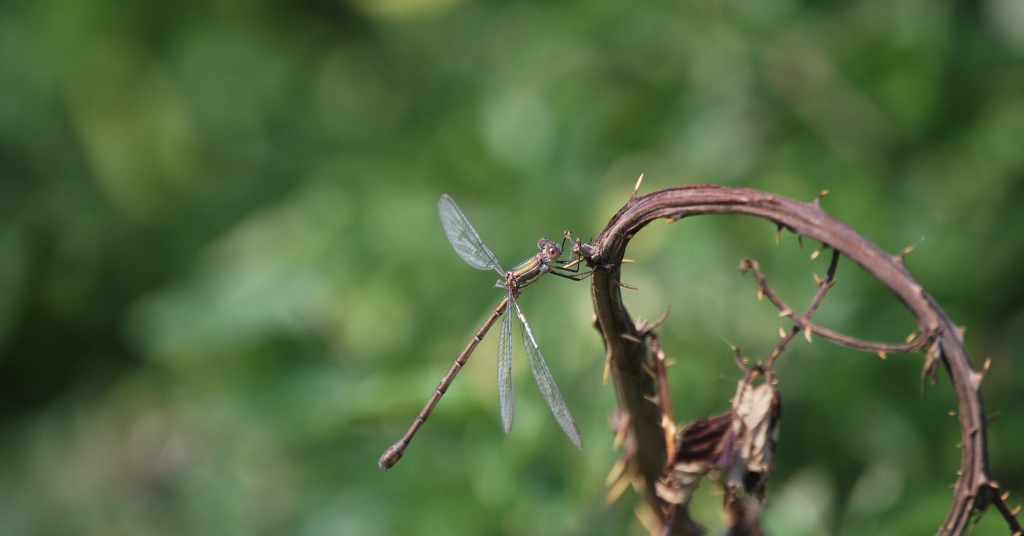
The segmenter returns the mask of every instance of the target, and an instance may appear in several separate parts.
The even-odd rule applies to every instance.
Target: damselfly
[[[502,277],[495,286],[506,288],[506,296],[476,333],[449,370],[403,437],[383,453],[378,464],[385,469],[394,466],[402,456],[412,438],[425,421],[470,355],[496,320],[511,308],[519,319],[529,364],[543,397],[562,429],[578,448],[582,448],[582,441],[575,423],[547,367],[524,315],[516,302],[520,293],[547,272],[570,279],[579,280],[587,275],[578,273],[579,259],[569,262],[561,262],[562,249],[546,237],[538,241],[539,253],[506,272],[451,197],[445,193],[438,202],[439,215],[446,234],[452,246],[461,258],[472,267],[482,270],[495,269]],[[502,419],[506,433],[511,430],[514,404],[512,333],[512,314],[506,314],[502,322],[498,344],[498,387]]]

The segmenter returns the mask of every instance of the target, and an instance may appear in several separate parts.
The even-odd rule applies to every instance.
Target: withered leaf
[[[778,426],[781,416],[781,401],[773,383],[772,374],[754,366],[739,383],[732,410],[703,419],[694,420],[677,434],[677,449],[669,463],[663,478],[657,485],[658,495],[669,503],[687,504],[703,478],[711,469],[721,469],[723,476],[727,504],[731,503],[740,489],[755,496],[760,500],[764,498],[764,486],[773,469],[773,456],[778,437]],[[760,375],[765,377],[757,386],[753,383]]]
[[[725,472],[726,502],[729,503],[739,489],[755,495],[758,499],[763,499],[765,482],[772,472],[774,452],[778,437],[778,426],[781,416],[781,402],[769,371],[763,382],[756,386],[752,383],[753,376],[749,373],[740,384],[734,399],[733,410],[736,417],[733,422],[733,431],[736,437],[736,442],[732,454],[732,463],[727,466],[720,466]]]
[[[735,413],[731,410],[708,418],[695,420],[678,432],[676,441],[677,449],[669,464],[664,480],[657,483],[658,495],[668,502],[676,504],[686,504],[698,486],[701,478],[712,469],[718,467],[725,436],[731,432]]]

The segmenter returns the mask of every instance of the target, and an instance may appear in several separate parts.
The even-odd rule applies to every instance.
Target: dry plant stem
[[[656,513],[665,513],[664,502],[655,494],[654,484],[661,475],[666,461],[666,450],[659,407],[650,402],[656,395],[654,381],[644,369],[646,349],[624,305],[620,289],[620,268],[629,240],[646,225],[657,219],[679,220],[689,216],[709,214],[745,214],[769,220],[798,234],[826,244],[855,262],[888,287],[916,318],[923,339],[934,343],[925,367],[934,367],[933,359],[941,359],[949,375],[959,403],[958,417],[961,425],[963,452],[951,510],[938,531],[940,535],[961,535],[967,529],[974,509],[994,504],[1002,511],[998,485],[991,479],[987,454],[986,419],[980,389],[981,375],[973,369],[959,330],[904,266],[901,256],[891,256],[867,239],[820,209],[820,197],[810,204],[756,190],[709,185],[689,185],[654,192],[640,197],[633,196],[611,220],[593,244],[580,247],[581,251],[595,269],[592,292],[598,324],[605,342],[621,406],[629,413],[631,430],[637,442],[637,467],[644,481],[647,499]],[[825,338],[850,343],[855,340],[813,325],[794,314],[794,321],[803,322]],[[1015,518],[1004,514],[1012,531],[1020,528]]]
[[[664,351],[654,327],[650,326],[641,326],[637,328],[647,342],[651,355],[650,369],[649,373],[653,375],[657,383],[657,391],[656,404],[660,409],[662,417],[662,427],[665,438],[666,452],[675,452],[676,423],[672,404],[670,387],[668,381],[666,358]]]
[[[760,292],[787,317],[794,321],[794,326],[767,360],[766,367],[770,367],[773,362],[792,338],[802,330],[806,329],[837,344],[860,350],[874,352],[884,355],[888,353],[910,353],[920,351],[929,341],[930,337],[916,337],[907,343],[886,343],[862,340],[844,335],[809,321],[831,286],[839,253],[835,250],[827,279],[819,285],[819,290],[807,311],[802,315],[798,315],[771,289],[757,262],[752,259],[745,259],[741,264],[741,270],[752,270],[759,285]]]
[[[809,320],[823,301],[825,296],[834,283],[834,279],[840,255],[837,250],[833,250],[832,258],[824,280],[819,282],[817,291],[811,303],[805,312],[802,318]],[[767,359],[764,365],[766,369],[770,369],[776,359],[784,350],[790,341],[803,329],[809,329],[794,321],[794,326],[783,338]],[[759,292],[763,295],[776,295],[773,291],[769,288],[757,262],[751,259],[745,259],[741,264],[741,270],[752,268],[756,275],[759,285]]]

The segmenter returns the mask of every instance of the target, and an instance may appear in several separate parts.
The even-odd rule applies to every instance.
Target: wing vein
[[[582,440],[573,418],[543,358],[529,326],[518,304],[513,301],[514,308],[520,322],[527,355],[531,370],[543,397],[561,428],[577,448],[582,449]]]

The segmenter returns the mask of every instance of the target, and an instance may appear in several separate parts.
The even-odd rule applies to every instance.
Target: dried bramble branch
[[[757,262],[752,259],[744,259],[740,266],[740,272],[753,271],[759,285],[759,296],[764,296],[781,311],[780,315],[788,317],[794,321],[794,326],[784,339],[786,343],[796,334],[803,330],[809,341],[812,332],[837,344],[855,349],[874,352],[883,357],[888,353],[911,353],[920,351],[933,337],[920,337],[917,331],[910,341],[900,344],[865,341],[839,333],[811,322],[810,318],[817,308],[828,289],[832,286],[835,265],[840,252],[835,251],[828,278],[819,285],[819,290],[807,311],[802,315],[797,314],[771,289]],[[770,365],[781,351],[781,349],[770,356],[766,365]]]
[[[680,515],[689,523],[669,524],[668,520],[669,504],[657,494],[657,483],[662,480],[668,456],[662,412],[654,379],[647,364],[648,347],[622,302],[620,272],[627,244],[637,232],[656,219],[680,220],[689,216],[711,214],[745,214],[766,219],[800,236],[822,242],[862,267],[891,290],[917,320],[919,337],[901,345],[862,341],[816,325],[808,320],[821,298],[816,298],[807,314],[797,315],[768,286],[755,264],[750,264],[762,292],[794,321],[797,330],[813,333],[840,344],[873,352],[912,352],[927,346],[923,374],[935,381],[939,362],[945,366],[959,403],[957,414],[961,426],[962,460],[950,511],[937,533],[941,535],[963,535],[973,516],[993,504],[1003,515],[1012,531],[1022,531],[1014,512],[1008,508],[997,483],[991,478],[987,453],[987,419],[980,394],[981,373],[975,371],[962,339],[962,332],[904,267],[903,254],[892,256],[821,209],[821,195],[810,204],[756,190],[709,185],[690,185],[657,191],[643,196],[632,195],[592,244],[577,244],[574,249],[594,271],[592,289],[596,318],[595,323],[603,337],[632,451],[632,462],[649,506],[660,518],[666,534],[696,534],[700,531],[684,509]],[[829,278],[819,286],[819,295],[827,290]]]
[[[622,333],[622,337],[643,345],[650,350],[650,359],[640,364],[643,373],[656,381],[656,394],[648,398],[648,402],[658,407],[661,417],[660,428],[663,433],[666,452],[676,452],[676,426],[667,375],[668,360],[665,355],[655,328],[669,316],[667,311],[663,317],[652,324],[641,318],[635,325],[637,336]],[[606,498],[609,503],[616,501],[631,483],[635,487],[643,487],[645,482],[640,473],[637,461],[637,442],[631,427],[628,412],[621,409],[614,411],[614,422],[612,427],[616,432],[613,448],[622,448],[622,454],[607,477],[605,485],[610,488]],[[667,516],[665,512],[656,512],[654,503],[650,503],[639,509],[636,515],[651,534],[661,533],[665,527],[671,527],[670,534],[698,535],[704,533],[703,527],[691,519],[685,507],[679,509],[674,502]],[[683,483],[676,482],[672,484],[697,486],[703,473],[691,481]],[[657,485],[660,493],[665,488],[660,481]]]
[[[686,513],[693,494],[703,479],[716,470],[723,494],[728,523],[727,535],[764,535],[759,519],[765,496],[765,485],[774,469],[774,454],[782,412],[782,404],[771,367],[774,361],[802,329],[798,324],[787,332],[780,330],[782,339],[765,362],[752,366],[742,357],[738,347],[733,346],[733,358],[739,368],[745,373],[732,400],[732,408],[726,412],[692,421],[676,434],[675,422],[663,417],[668,452],[672,453],[660,481],[656,485],[659,496],[669,503],[663,533],[673,534],[677,517]],[[664,415],[671,415],[672,407],[665,368],[656,366],[664,361],[664,352],[653,330],[637,326],[649,341],[659,389],[658,401]],[[835,250],[825,279],[821,280],[815,274],[818,290],[803,316],[810,320],[834,284],[839,255]],[[757,297],[762,300],[765,293],[774,294],[766,282],[756,261],[747,258],[740,265],[741,272],[754,269],[760,283]],[[755,387],[754,382],[760,376],[765,380]],[[810,328],[803,330],[810,343]],[[775,300],[781,309],[781,300]]]
[[[808,322],[822,302],[825,296],[835,283],[835,273],[838,266],[839,252],[833,249],[832,258],[824,280],[819,280],[815,274],[818,290],[803,316]],[[759,300],[767,294],[772,302],[778,306],[783,302],[777,301],[770,296],[778,297],[767,284],[757,261],[750,259],[744,259],[740,265],[740,272],[744,273],[749,269],[753,269],[759,284],[758,296]],[[775,360],[781,353],[792,339],[802,328],[809,343],[813,329],[809,326],[802,326],[796,322],[790,331],[782,336],[782,339],[773,352],[769,356],[765,362],[765,368],[771,368]],[[783,312],[790,309],[782,308]]]

